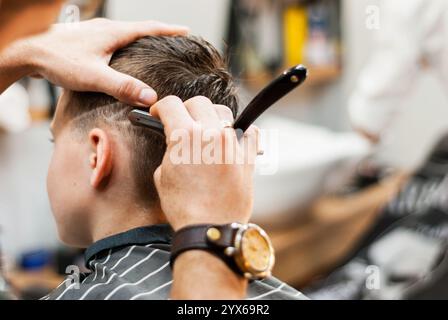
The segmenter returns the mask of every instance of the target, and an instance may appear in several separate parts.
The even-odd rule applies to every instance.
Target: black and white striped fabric
[[[92,272],[81,276],[79,281],[73,281],[73,276],[68,277],[63,283],[50,294],[42,299],[48,300],[153,300],[168,299],[172,283],[172,275],[169,263],[170,253],[171,229],[165,224],[136,229],[101,240],[89,247],[86,252],[86,265]],[[251,282],[248,288],[247,299],[258,300],[302,300],[307,298],[291,287],[274,278],[270,278],[262,281]]]

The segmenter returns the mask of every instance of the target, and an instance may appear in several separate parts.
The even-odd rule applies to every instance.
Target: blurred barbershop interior
[[[312,299],[356,300],[369,299],[448,299],[448,57],[448,2],[441,0],[184,0],[71,0],[64,6],[58,22],[68,22],[100,17],[129,21],[156,20],[190,26],[192,34],[204,37],[226,55],[231,71],[238,83],[241,106],[245,106],[267,84],[289,67],[303,63],[308,69],[308,80],[268,110],[256,123],[262,132],[265,154],[260,157],[255,183],[255,200],[252,221],[262,226],[270,234],[276,253],[275,276],[301,291]],[[15,84],[0,96],[0,237],[1,271],[7,285],[22,299],[35,299],[43,296],[60,284],[70,271],[66,267],[77,264],[83,270],[83,250],[66,247],[59,241],[46,190],[46,175],[52,150],[49,127],[61,89],[42,79],[28,78]]]

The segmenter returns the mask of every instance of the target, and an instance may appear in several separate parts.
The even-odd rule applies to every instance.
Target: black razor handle
[[[137,109],[133,109],[129,114],[128,117],[132,124],[136,126],[144,127],[151,130],[160,135],[165,136],[163,124],[157,119],[153,117],[146,111],[141,110]]]
[[[237,118],[234,124],[234,128],[237,132],[239,139],[245,131],[268,109],[279,100],[299,86],[306,80],[308,73],[306,67],[298,65],[282,73],[278,78],[273,81],[257,95]],[[133,109],[129,114],[129,119],[134,125],[144,127],[149,129],[160,135],[164,136],[164,126],[160,121],[152,117],[148,112],[137,109]]]
[[[299,65],[286,71],[267,86],[253,99],[236,120],[234,124],[234,129],[240,132],[239,134],[243,133],[268,109],[278,101],[300,85],[306,80],[308,73],[306,67]]]

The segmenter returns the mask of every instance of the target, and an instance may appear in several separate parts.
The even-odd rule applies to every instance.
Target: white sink
[[[255,198],[253,219],[255,222],[277,224],[286,223],[298,215],[301,208],[303,208],[318,196],[342,186],[355,172],[357,163],[369,154],[370,148],[368,142],[355,133],[335,133],[326,129],[278,117],[267,117],[257,123],[263,134],[262,143],[265,154],[257,159],[257,174],[255,178]],[[269,168],[277,168],[274,174]],[[266,133],[274,133],[267,138]]]

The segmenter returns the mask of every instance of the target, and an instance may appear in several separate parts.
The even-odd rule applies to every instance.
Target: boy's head
[[[92,242],[90,230],[100,217],[91,217],[99,211],[128,210],[139,208],[139,214],[147,215],[151,211],[160,211],[158,197],[153,180],[153,173],[160,164],[165,152],[164,139],[147,129],[133,126],[128,119],[128,114],[133,108],[103,94],[64,91],[58,105],[56,114],[52,124],[55,145],[47,180],[49,196],[62,240],[72,245],[84,246]],[[214,103],[228,106],[235,116],[237,108],[236,88],[225,62],[216,49],[204,40],[193,37],[145,37],[114,54],[110,65],[114,69],[140,79],[156,90],[160,99],[170,95],[178,96],[184,101],[199,95],[206,96]],[[115,223],[124,223],[120,219],[115,218]]]

